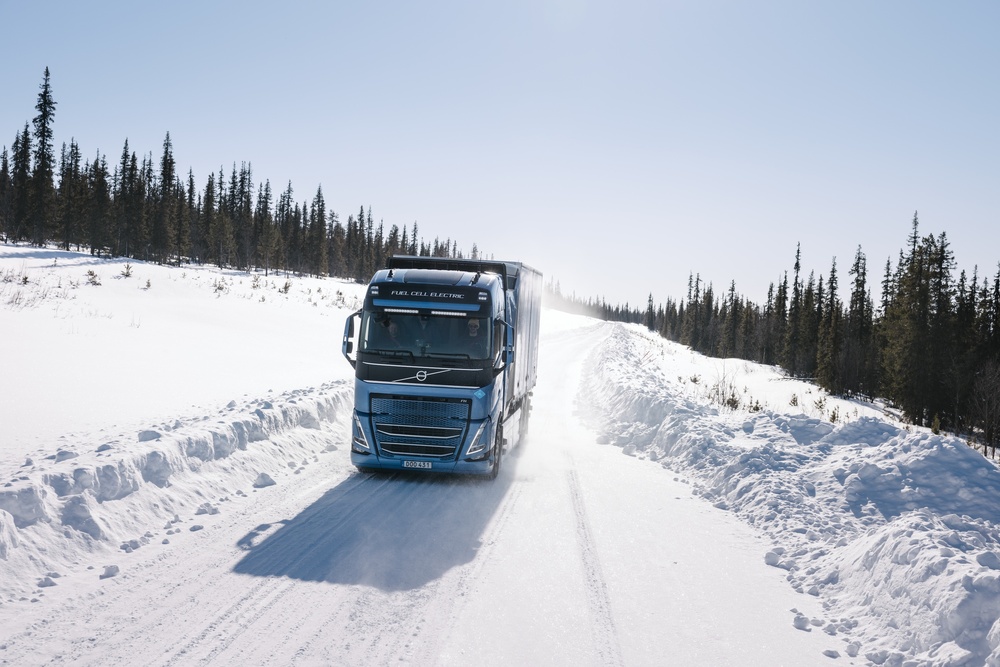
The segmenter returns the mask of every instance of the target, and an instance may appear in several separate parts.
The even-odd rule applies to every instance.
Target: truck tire
[[[489,480],[495,480],[500,472],[503,451],[503,429],[502,424],[498,424],[494,446],[494,464],[489,474]]]

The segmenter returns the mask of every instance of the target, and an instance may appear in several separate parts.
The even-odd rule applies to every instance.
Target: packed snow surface
[[[352,370],[339,353],[344,318],[359,305],[363,286],[336,280],[109,260],[63,251],[0,244],[0,332],[6,353],[0,365],[5,393],[0,410],[0,665],[248,664],[882,665],[951,667],[1000,664],[1000,474],[993,463],[958,439],[902,425],[882,405],[838,399],[767,366],[702,357],[635,326],[605,323],[546,309],[529,439],[513,452],[497,480],[357,473],[349,463],[348,440],[353,394]]]

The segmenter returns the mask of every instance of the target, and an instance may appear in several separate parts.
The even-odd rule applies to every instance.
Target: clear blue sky
[[[723,290],[735,279],[738,291],[758,301],[793,263],[796,242],[801,242],[804,267],[825,275],[836,255],[842,286],[858,244],[866,252],[872,283],[905,243],[914,211],[919,211],[922,233],[948,233],[960,268],[995,274],[1000,250],[1000,3],[989,1],[706,2],[545,0],[381,2],[20,2],[1,0],[0,146],[8,146],[32,116],[45,66],[51,70],[57,145],[75,138],[87,158],[102,153],[116,164],[126,137],[132,150],[159,157],[168,130],[180,172],[192,169],[200,189],[210,173],[249,161],[257,183],[268,179],[277,193],[292,181],[297,201],[310,201],[321,184],[328,205],[345,221],[363,205],[388,226],[418,224],[425,239],[448,237],[503,259],[523,259],[559,280],[563,291],[641,305],[651,291],[657,301],[683,297],[691,271]]]

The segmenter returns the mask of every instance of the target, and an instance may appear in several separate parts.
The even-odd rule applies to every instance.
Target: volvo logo
[[[392,382],[398,382],[407,383],[415,380],[419,382],[425,382],[428,378],[455,370],[461,370],[465,372],[475,372],[467,369],[453,369],[444,368],[440,369],[421,369],[416,371],[413,375],[392,380]]]

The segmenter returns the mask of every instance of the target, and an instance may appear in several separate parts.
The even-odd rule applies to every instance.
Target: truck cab
[[[514,401],[515,335],[518,316],[514,281],[503,263],[397,257],[370,279],[362,309],[347,319],[342,352],[355,369],[355,408],[353,418],[351,460],[361,470],[417,470],[497,476],[504,450],[522,430],[520,423],[527,401]],[[513,424],[518,432],[508,432]]]

